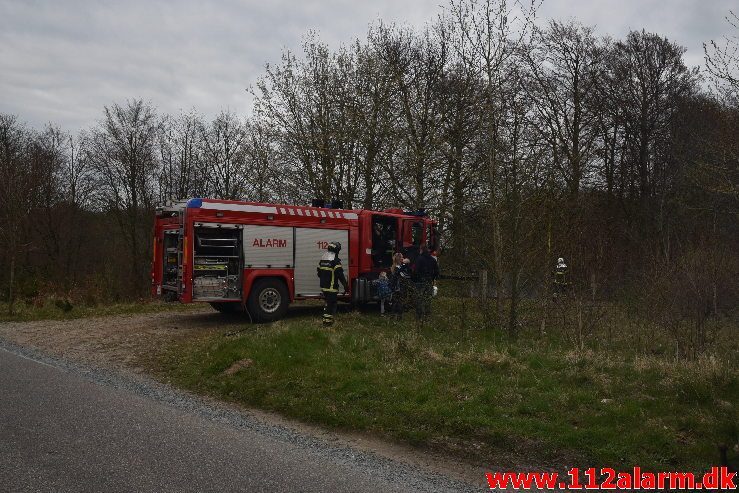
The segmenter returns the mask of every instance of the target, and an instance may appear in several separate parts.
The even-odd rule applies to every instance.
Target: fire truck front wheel
[[[283,317],[288,309],[289,299],[289,294],[286,285],[282,280],[272,278],[258,279],[252,287],[247,304],[250,315],[256,320],[262,322],[269,322],[277,320]]]

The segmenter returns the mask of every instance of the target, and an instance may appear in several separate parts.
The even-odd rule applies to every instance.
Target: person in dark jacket
[[[391,284],[393,290],[392,297],[392,310],[398,320],[402,318],[403,313],[408,306],[412,303],[413,293],[412,273],[410,267],[410,260],[406,258],[396,268],[393,273]]]
[[[341,249],[341,244],[337,242],[328,243],[327,251],[323,254],[317,269],[317,274],[320,280],[320,285],[325,301],[323,316],[323,321],[324,325],[329,325],[333,324],[335,315],[337,311],[337,305],[338,289],[339,283],[343,286],[344,291],[348,291],[348,284],[338,255]]]
[[[431,314],[431,301],[433,296],[434,284],[439,275],[438,261],[431,255],[426,244],[422,244],[420,248],[420,253],[416,259],[414,271],[414,280],[416,296],[416,315],[418,319],[425,319]]]

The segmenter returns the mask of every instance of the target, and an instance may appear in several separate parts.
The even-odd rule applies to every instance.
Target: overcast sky
[[[420,26],[438,16],[447,0],[384,0],[366,1],[318,0],[164,1],[0,0],[0,112],[15,114],[35,128],[52,121],[73,133],[98,121],[104,105],[134,97],[149,100],[163,112],[175,113],[195,108],[211,117],[223,108],[247,115],[250,110],[250,97],[245,89],[261,75],[265,62],[278,62],[282,49],[299,50],[302,36],[311,28],[333,47],[365,35],[369,24],[378,19]],[[724,18],[730,8],[737,8],[737,0],[545,0],[537,15],[540,20],[575,18],[596,28],[598,33],[621,37],[631,29],[644,29],[664,35],[688,48],[686,59],[690,66],[703,63],[702,42],[724,36],[729,30]]]

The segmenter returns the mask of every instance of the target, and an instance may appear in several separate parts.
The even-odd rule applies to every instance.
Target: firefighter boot
[[[325,292],[324,294],[325,302],[323,314],[323,324],[326,326],[332,325],[334,321],[334,317],[337,311],[337,293],[333,292]]]

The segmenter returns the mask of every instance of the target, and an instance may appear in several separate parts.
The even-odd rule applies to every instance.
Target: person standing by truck
[[[415,262],[414,277],[416,300],[416,315],[418,319],[425,319],[431,314],[431,301],[433,297],[434,283],[439,275],[438,261],[431,255],[426,244],[422,244],[420,248],[420,253]]]
[[[348,291],[348,284],[338,255],[341,249],[341,244],[337,242],[328,243],[327,250],[323,255],[317,268],[317,274],[320,280],[320,286],[325,302],[323,314],[323,324],[327,326],[333,324],[337,309],[338,287],[340,283],[343,287],[345,292]]]
[[[401,263],[396,268],[391,282],[392,290],[392,310],[397,320],[402,319],[403,312],[410,306],[413,300],[413,293],[414,289],[412,281],[412,273],[409,259],[403,258]]]

